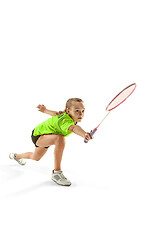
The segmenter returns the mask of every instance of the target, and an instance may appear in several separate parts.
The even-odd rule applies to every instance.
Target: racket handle
[[[97,128],[93,129],[89,134],[91,138],[95,133],[97,130]],[[85,143],[88,143],[88,141],[84,140]]]

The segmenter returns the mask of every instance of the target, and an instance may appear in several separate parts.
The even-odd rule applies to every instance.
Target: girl
[[[76,125],[78,121],[81,122],[84,116],[84,110],[85,112],[84,104],[82,100],[78,98],[70,98],[66,103],[66,107],[64,112],[58,112],[49,110],[43,105],[38,105],[37,108],[42,112],[51,115],[52,117],[38,125],[32,132],[31,136],[32,140],[35,145],[35,152],[28,152],[20,154],[12,153],[9,154],[10,159],[15,160],[21,165],[25,165],[27,163],[22,159],[30,159],[38,161],[44,156],[48,149],[50,145],[55,145],[54,154],[54,169],[52,172],[52,180],[56,182],[57,184],[65,186],[70,186],[71,182],[64,176],[61,170],[61,165],[62,157],[65,145],[65,137],[69,135],[73,132],[78,135],[84,138],[84,140],[88,141],[91,139],[90,134],[84,131],[80,126]]]

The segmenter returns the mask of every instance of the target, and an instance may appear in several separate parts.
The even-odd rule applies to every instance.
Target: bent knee
[[[32,159],[33,160],[38,161],[42,158],[39,156],[34,156],[33,154]]]
[[[32,160],[39,161],[40,161],[41,158],[32,158]]]
[[[62,145],[65,146],[65,137],[61,135],[57,135],[57,142],[56,140],[57,143]]]
[[[35,158],[32,160],[38,161],[42,158]]]

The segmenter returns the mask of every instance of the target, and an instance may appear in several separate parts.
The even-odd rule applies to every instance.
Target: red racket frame
[[[107,111],[110,111],[114,109],[124,102],[128,97],[132,94],[136,87],[136,83],[134,83],[130,85],[125,88],[115,96],[112,100],[108,105],[106,108]],[[131,86],[135,86],[131,93],[121,102],[113,108],[112,108],[108,110],[108,108],[115,99],[123,92],[127,89],[131,87]]]
[[[125,88],[114,97],[111,102],[107,105],[106,109],[108,112],[106,115],[97,127],[93,129],[90,133],[90,137],[92,137],[94,135],[98,128],[104,120],[109,114],[110,112],[121,104],[132,94],[136,87],[136,83],[134,83],[130,85]],[[122,101],[114,107],[108,110],[109,107],[114,100],[123,92],[127,89],[131,87],[131,86],[135,86],[129,95]],[[86,143],[89,142],[84,140],[85,144]]]

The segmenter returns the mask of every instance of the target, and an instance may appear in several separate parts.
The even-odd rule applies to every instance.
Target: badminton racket
[[[134,91],[136,87],[136,83],[134,83],[125,88],[118,94],[117,94],[107,106],[106,109],[107,113],[98,126],[91,131],[90,133],[90,137],[92,137],[95,133],[103,121],[104,121],[111,111],[117,107],[125,101]],[[89,142],[85,140],[84,140],[85,143]]]

